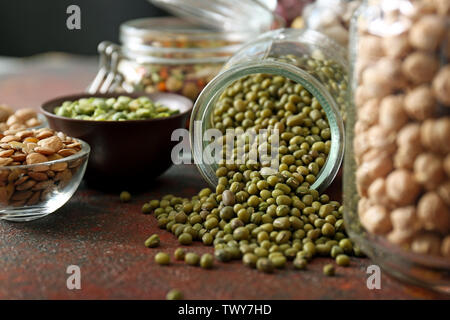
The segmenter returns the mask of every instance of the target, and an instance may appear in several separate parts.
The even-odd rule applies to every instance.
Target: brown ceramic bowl
[[[85,141],[91,146],[91,152],[85,177],[89,184],[102,189],[135,189],[149,184],[152,179],[160,175],[172,165],[171,150],[179,142],[171,141],[172,132],[179,128],[185,128],[192,108],[192,101],[180,95],[168,93],[140,94],[97,94],[93,95],[84,93],[56,98],[46,102],[41,107],[41,111],[47,118],[49,127]],[[72,101],[93,96],[98,97],[117,97],[123,95],[135,98],[145,95],[155,102],[159,102],[171,108],[180,110],[179,114],[170,117],[146,120],[112,121],[97,121],[81,120],[58,116],[53,113],[54,108],[61,105],[65,101]]]

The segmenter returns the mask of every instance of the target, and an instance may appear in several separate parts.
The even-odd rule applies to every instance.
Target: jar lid
[[[274,13],[277,4],[277,0],[208,0],[204,1],[192,0],[149,0],[152,4],[167,10],[175,15],[188,20],[220,30],[229,31],[248,31],[260,33],[270,30],[274,24],[278,27],[284,27],[284,21]]]

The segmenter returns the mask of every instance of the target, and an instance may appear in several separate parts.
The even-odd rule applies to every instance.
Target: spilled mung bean
[[[256,162],[247,157],[239,164],[238,157],[241,151],[259,150],[250,140],[235,141],[230,152],[232,161],[226,161],[227,150],[222,151],[222,160],[217,164],[216,173],[218,183],[215,189],[205,188],[190,199],[168,195],[162,199],[149,202],[158,221],[158,226],[184,238],[214,246],[214,257],[221,262],[240,260],[249,267],[265,272],[273,272],[275,268],[283,268],[291,260],[296,269],[305,269],[308,262],[317,255],[335,258],[344,253],[350,255],[356,252],[343,227],[343,208],[339,202],[331,200],[329,196],[311,189],[326,161],[332,144],[327,116],[316,98],[300,85],[280,76],[256,74],[238,80],[224,91],[216,103],[212,116],[213,127],[225,133],[228,128],[247,130],[278,130],[280,140],[278,146],[270,144],[274,137],[270,133],[263,144],[268,149],[277,148],[278,169],[274,170],[266,158]],[[185,257],[186,262],[193,265],[201,263],[200,256],[189,253]]]

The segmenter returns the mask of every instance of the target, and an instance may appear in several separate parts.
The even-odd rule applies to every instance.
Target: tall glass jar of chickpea
[[[366,0],[353,17],[350,48],[352,81],[350,98],[352,103],[348,115],[346,126],[346,149],[344,179],[345,220],[347,229],[352,238],[376,263],[395,276],[442,291],[450,291],[450,55],[450,0]]]

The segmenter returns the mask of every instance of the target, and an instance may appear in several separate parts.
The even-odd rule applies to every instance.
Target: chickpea
[[[420,198],[418,203],[417,210],[417,214],[420,221],[424,228],[424,229],[432,231],[439,231],[445,233],[450,231],[450,213],[448,208],[444,202],[439,196],[436,192],[428,192]]]
[[[393,162],[394,162],[394,167],[400,169],[400,168],[405,169],[413,169],[415,160],[418,154],[422,151],[422,147],[418,144],[408,144],[406,145],[400,145],[395,154]]]
[[[379,117],[379,103],[380,103],[378,99],[371,99],[364,103],[364,104],[358,112],[358,121],[361,121],[365,123],[370,126],[376,124]]]
[[[421,141],[422,145],[431,150],[438,153],[445,153],[445,154],[450,152],[450,144],[447,142],[450,141],[450,117],[443,118],[435,119],[430,119],[426,120],[422,123],[421,130]]]
[[[360,119],[358,119],[355,124],[355,126],[354,131],[356,135],[362,134],[368,130],[370,126],[366,123]]]
[[[346,28],[339,23],[341,22],[337,22],[335,25],[329,26],[323,30],[321,31],[325,34],[336,41],[340,44],[344,46],[346,46],[348,41],[348,32]]]
[[[382,154],[374,158],[369,161],[365,161],[356,171],[356,177],[357,185],[361,195],[367,195],[368,189],[371,183],[377,178],[386,176],[392,169],[393,165],[392,160],[387,154]]]
[[[439,63],[437,59],[432,55],[425,52],[415,51],[407,56],[402,64],[402,68],[403,72],[407,77],[410,80],[414,83],[418,84],[430,82],[433,78],[437,71],[439,67]]]
[[[357,162],[360,163],[363,156],[369,149],[370,147],[368,143],[368,133],[366,132],[362,132],[360,133],[354,137],[353,146],[356,159]]]
[[[394,58],[401,58],[407,55],[411,47],[408,38],[408,34],[402,33],[403,34],[392,36],[388,36],[383,38],[383,45],[384,53],[388,56]]]
[[[387,95],[392,91],[390,78],[388,80],[387,74],[383,73],[378,66],[378,62],[377,64],[371,66],[365,69],[362,75],[362,81],[364,85],[365,94],[368,99],[373,98],[381,98]]]
[[[375,60],[383,56],[384,54],[382,39],[380,37],[371,35],[364,35],[359,38],[358,49],[359,54],[372,60]]]
[[[371,206],[370,201],[369,199],[365,197],[361,197],[359,201],[358,202],[358,214],[360,219],[364,219],[362,218],[366,212],[370,207]]]
[[[367,166],[360,166],[356,171],[356,184],[359,196],[367,197],[368,195],[368,189],[373,180],[369,175],[369,172]]]
[[[405,87],[407,84],[407,80],[404,75],[402,69],[402,59],[397,59],[386,57],[379,60],[377,64],[377,67],[380,73],[388,78],[391,86],[397,89]]]
[[[446,37],[446,41],[445,39],[444,44],[441,52],[442,52],[443,57],[447,58],[447,60],[450,60],[450,33],[447,32]]]
[[[416,206],[408,206],[406,207],[401,207],[396,209],[391,212],[391,221],[394,229],[397,229],[405,231],[410,230],[419,230],[419,222],[416,213]]]
[[[402,95],[391,95],[382,99],[380,106],[379,115],[379,121],[380,125],[387,129],[392,130],[396,130],[403,126],[408,120],[408,117],[404,110],[403,106],[403,102],[404,98]]]
[[[417,141],[421,140],[420,139],[420,124],[414,123],[409,123],[399,130],[397,137],[397,145],[400,147],[404,146],[417,145]]]
[[[392,228],[391,222],[389,216],[389,214],[386,208],[380,205],[376,205],[370,207],[365,213],[362,217],[361,223],[370,233],[377,234],[385,234],[389,232]]]
[[[434,234],[430,233],[426,233],[424,234],[418,235],[412,240],[411,247],[412,251],[416,253],[422,254],[426,254],[439,255],[441,250],[440,240],[438,236]]]
[[[371,127],[368,131],[368,143],[371,148],[380,150],[392,153],[396,150],[396,133],[379,125],[376,125]]]
[[[369,25],[368,21],[364,19],[360,19],[357,23],[358,27],[357,28],[358,34],[360,37],[365,36],[367,36],[368,32],[368,29]]]
[[[368,189],[368,196],[371,202],[373,203],[380,204],[386,207],[388,207],[390,202],[389,199],[386,194],[386,186],[385,179],[383,178],[376,178],[370,185]]]
[[[439,72],[435,77],[432,84],[433,88],[433,91],[436,96],[437,100],[444,105],[448,107],[450,107],[450,65],[445,65],[447,66],[442,67]]]
[[[447,181],[441,184],[437,189],[437,191],[439,195],[444,201],[447,205],[448,206],[450,206],[450,182],[448,179]]]
[[[444,176],[444,173],[441,156],[428,152],[419,155],[416,159],[414,163],[414,171],[416,180],[424,186],[428,190],[435,189],[439,185],[442,180]]]
[[[369,66],[373,64],[373,62],[370,58],[363,56],[360,57],[359,56],[355,64],[355,73],[356,79],[361,79],[363,73]]]
[[[365,163],[370,162],[379,158],[389,157],[389,153],[381,150],[373,149],[369,149],[362,157],[362,163]]]
[[[450,257],[450,235],[448,235],[442,240],[441,247],[441,255],[445,257]]]
[[[437,15],[424,15],[414,24],[410,30],[409,35],[409,40],[412,46],[416,48],[421,50],[432,51],[436,50],[443,37],[446,30],[446,23],[445,18]]]
[[[387,176],[386,181],[386,190],[388,197],[398,205],[401,206],[405,206],[413,203],[419,194],[421,188],[419,184],[414,177],[413,173],[408,170],[404,169],[397,169],[392,172]]]
[[[428,0],[430,1],[416,1],[414,5],[414,6],[416,10],[414,18],[416,20],[420,19],[422,17],[427,14],[434,14],[436,11],[436,7],[432,0]]]
[[[436,143],[441,146],[439,146],[441,150],[441,154],[442,153],[446,154],[450,152],[450,117],[444,117],[446,118],[441,118],[437,120],[436,121],[436,125],[433,132],[435,137],[436,137]]]
[[[354,99],[355,101],[355,105],[358,107],[360,107],[369,100],[369,96],[367,91],[365,87],[361,85],[356,88]]]
[[[437,13],[444,16],[447,15],[447,16],[450,15],[450,2],[447,0],[431,0],[431,1],[436,9]]]
[[[446,154],[448,155],[446,156],[443,162],[443,166],[446,173],[449,178],[450,176],[450,154]]]
[[[433,150],[433,127],[436,121],[432,119],[428,119],[423,122],[421,126],[420,133],[421,144],[425,147],[430,149]]]
[[[407,94],[404,100],[404,107],[407,114],[412,118],[418,120],[424,120],[433,116],[435,112],[436,108],[436,101],[434,97],[433,93],[431,89],[428,85],[422,85],[415,88]]]
[[[400,61],[401,60],[384,57],[379,60],[376,64],[371,67],[367,68],[363,73],[363,83],[370,86],[379,86],[380,91],[391,89],[388,87],[396,88],[401,87],[404,83],[404,77],[402,71],[402,65]]]
[[[410,241],[413,236],[414,236],[414,232],[411,230],[407,230],[393,229],[387,236],[388,241],[395,244],[400,245],[407,245]]]

